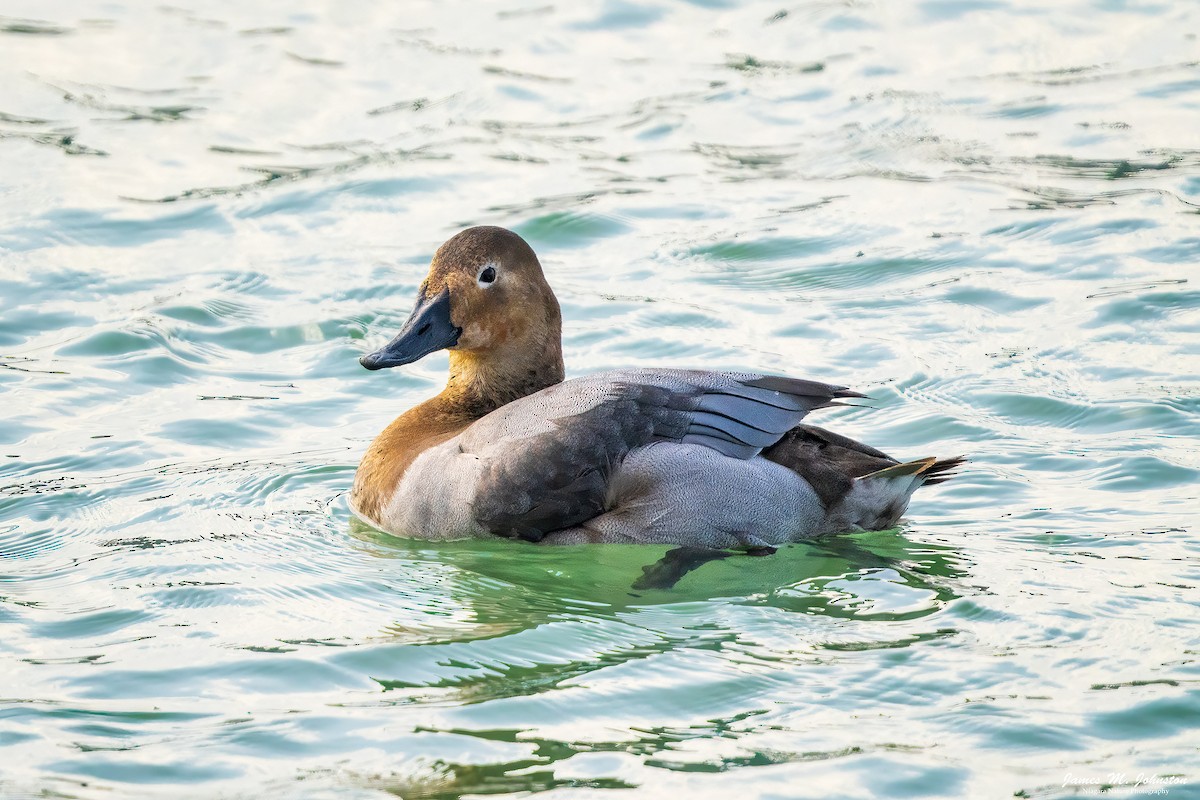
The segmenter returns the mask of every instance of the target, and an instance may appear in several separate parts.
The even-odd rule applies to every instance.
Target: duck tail
[[[853,523],[865,530],[881,530],[894,527],[905,510],[914,491],[921,486],[943,482],[955,476],[953,470],[966,461],[965,455],[946,459],[926,458],[893,465],[861,476],[855,479],[853,488],[846,499],[849,503],[847,510],[854,516]]]
[[[924,471],[921,485],[932,485],[944,482],[958,475],[954,470],[968,461],[968,457],[964,455],[954,457],[935,460],[931,466]]]
[[[914,489],[920,486],[941,483],[955,476],[954,469],[960,466],[968,460],[966,456],[957,456],[952,458],[940,459],[930,457],[897,464],[860,476],[857,480],[873,480],[899,483],[903,479]]]

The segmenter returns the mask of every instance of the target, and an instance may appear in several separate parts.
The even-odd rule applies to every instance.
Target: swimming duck
[[[520,236],[504,228],[485,226],[464,230],[438,248],[409,318],[389,344],[359,360],[370,371],[405,365],[438,350],[449,349],[449,379],[441,393],[401,414],[371,443],[357,471],[350,499],[352,511],[375,527],[394,534],[427,539],[506,537],[556,544],[631,542],[770,552],[777,545],[844,531],[885,529],[895,525],[916,488],[945,481],[963,458],[900,462],[867,445],[802,422],[809,412],[864,396],[846,388],[808,380],[746,372],[643,368],[621,369],[564,381],[560,308],[533,250]]]

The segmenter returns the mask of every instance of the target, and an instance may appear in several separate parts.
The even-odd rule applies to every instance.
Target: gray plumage
[[[445,539],[456,518],[442,506],[466,502],[465,535],[492,535],[553,543],[600,542],[660,542],[700,546],[761,548],[841,530],[873,527],[900,514],[934,462],[913,462],[910,469],[886,472],[898,463],[877,450],[800,422],[811,411],[862,395],[834,385],[758,374],[659,369],[636,369],[606,372],[558,384],[502,406],[416,460],[401,485],[402,524],[415,535]],[[415,496],[404,487],[441,487],[439,497]]]
[[[471,426],[459,439],[460,452],[484,460],[472,511],[476,523],[490,533],[538,541],[551,532],[579,525],[609,510],[614,471],[623,467],[630,452],[656,442],[703,446],[731,459],[749,460],[774,443],[813,409],[832,404],[838,398],[860,396],[843,388],[809,381],[770,378],[766,386],[762,375],[679,370],[620,370],[566,382],[504,406]],[[530,431],[515,447],[523,419],[547,420],[549,429]]]

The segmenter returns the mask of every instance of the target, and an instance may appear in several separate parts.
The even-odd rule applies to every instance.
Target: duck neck
[[[499,352],[493,351],[482,355],[469,352],[450,351],[449,378],[441,397],[465,414],[475,418],[481,417],[506,404],[561,382],[565,376],[560,343],[556,338],[541,345],[515,344]]]

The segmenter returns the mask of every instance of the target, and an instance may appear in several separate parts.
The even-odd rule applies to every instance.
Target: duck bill
[[[376,370],[410,364],[431,353],[456,345],[463,329],[453,325],[451,320],[449,290],[444,290],[432,299],[422,295],[418,300],[415,308],[398,334],[384,347],[359,359],[362,366],[370,370]]]

